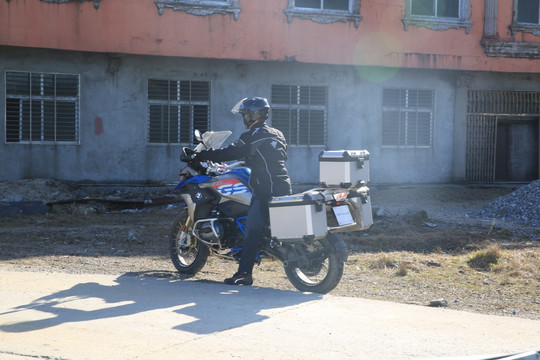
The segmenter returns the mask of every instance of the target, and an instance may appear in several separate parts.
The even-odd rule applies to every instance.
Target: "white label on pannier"
[[[354,221],[347,205],[343,205],[341,206],[333,207],[333,210],[339,225],[342,226],[354,223]]]

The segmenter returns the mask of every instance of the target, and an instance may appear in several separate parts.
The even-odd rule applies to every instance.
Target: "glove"
[[[188,162],[200,161],[200,159],[198,157],[198,153],[191,149],[187,147],[184,147],[180,156],[180,160],[184,162]]]

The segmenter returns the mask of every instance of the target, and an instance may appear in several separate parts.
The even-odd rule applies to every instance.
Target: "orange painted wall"
[[[512,1],[498,1],[498,15],[497,34],[500,40],[509,41],[523,42],[540,43],[540,37],[526,32],[517,32],[513,37],[510,29],[508,26],[512,22],[513,10],[513,6],[514,6]]]
[[[231,15],[196,16],[167,8],[160,17],[153,0],[101,0],[99,9],[94,9],[93,2],[73,2],[61,4],[51,4],[36,0],[0,0],[0,45],[102,52],[207,58],[283,61],[287,57],[295,56],[296,61],[302,62],[353,65],[365,65],[512,72],[540,72],[540,59],[520,59],[485,56],[480,43],[483,31],[484,1],[471,0],[471,20],[473,24],[468,35],[463,28],[438,31],[412,26],[405,32],[401,20],[404,13],[405,0],[361,0],[361,13],[363,17],[357,29],[352,22],[344,23],[321,24],[305,19],[294,18],[289,25],[283,11],[287,6],[288,0],[240,0],[241,14],[236,22]],[[540,37],[521,33],[512,38],[507,27],[511,20],[512,6],[510,1],[499,1],[498,30],[502,40],[540,42]]]

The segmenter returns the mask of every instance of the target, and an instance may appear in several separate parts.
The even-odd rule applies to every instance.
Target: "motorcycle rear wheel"
[[[283,268],[289,280],[295,288],[301,291],[311,292],[325,294],[334,289],[339,283],[342,277],[344,268],[344,262],[340,261],[334,250],[323,255],[324,258],[308,266],[301,267],[293,265],[289,265]],[[326,244],[327,238],[306,246],[306,251],[313,253],[324,248],[328,249],[331,245]]]
[[[188,217],[188,212],[185,208],[177,217],[173,223],[170,231],[169,242],[169,251],[172,262],[179,273],[186,274],[195,274],[203,268],[206,263],[209,253],[208,247],[201,243],[195,236],[191,234],[191,226],[185,227]]]

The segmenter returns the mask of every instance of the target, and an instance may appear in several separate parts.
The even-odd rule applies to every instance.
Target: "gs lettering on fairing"
[[[210,181],[212,188],[220,194],[222,202],[229,200],[233,200],[246,205],[249,205],[252,194],[248,184],[250,172],[248,168],[242,168],[242,167],[227,171],[221,175],[217,175],[214,181]]]
[[[240,181],[236,179],[227,179],[225,180],[220,180],[214,184],[214,188],[220,193],[225,196],[229,196],[232,195],[245,193],[250,191],[248,187]]]

